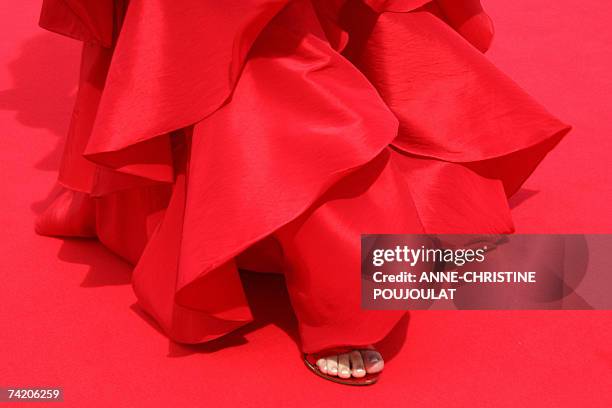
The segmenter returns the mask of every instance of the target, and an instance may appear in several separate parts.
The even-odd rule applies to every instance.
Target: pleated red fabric
[[[302,349],[307,353],[343,345],[361,346],[382,340],[404,313],[360,310],[359,238],[362,233],[472,232],[509,234],[513,228],[507,201],[549,151],[569,130],[487,60],[483,53],[492,41],[493,25],[476,0],[249,0],[164,2],[145,0],[90,2],[75,0],[44,0],[41,26],[84,41],[79,92],[59,176],[64,192],[39,220],[38,231],[50,235],[97,236],[107,247],[134,264],[133,286],[140,304],[175,342],[197,343],[217,338],[252,320],[237,268],[284,273],[299,325]]]

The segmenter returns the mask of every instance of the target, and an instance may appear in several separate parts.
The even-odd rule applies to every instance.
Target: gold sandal
[[[378,380],[381,373],[375,373],[371,374],[367,373],[364,377],[359,378],[355,377],[345,378],[341,378],[338,376],[333,376],[322,372],[316,364],[317,361],[325,356],[348,353],[356,349],[348,349],[345,348],[341,349],[326,350],[325,352],[311,353],[310,354],[306,353],[303,354],[303,360],[306,366],[315,374],[320,377],[333,382],[346,385],[359,386],[374,385]]]

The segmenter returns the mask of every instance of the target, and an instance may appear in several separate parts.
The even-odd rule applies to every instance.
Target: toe
[[[316,364],[318,368],[322,373],[326,374],[327,372],[327,366],[326,359],[322,358],[317,360]]]
[[[365,364],[365,368],[366,372],[370,374],[377,373],[381,372],[384,367],[384,362],[380,353],[374,350],[363,350],[362,353]]]
[[[350,358],[349,354],[345,353],[346,354],[340,354],[338,357],[338,376],[342,378],[350,378],[351,376],[350,363]]]
[[[326,361],[327,373],[329,375],[334,376],[338,375],[338,357],[337,355],[334,355],[326,357]]]
[[[357,350],[353,350],[350,354],[350,359],[351,373],[353,377],[360,378],[365,376],[366,374],[363,358],[361,353]]]

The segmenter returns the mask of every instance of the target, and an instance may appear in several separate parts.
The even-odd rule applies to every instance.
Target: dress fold
[[[173,340],[188,343],[209,342],[253,320],[240,278],[239,269],[283,273],[298,321],[302,350],[312,352],[343,345],[366,345],[383,339],[404,313],[360,310],[360,233],[511,233],[514,229],[507,200],[570,129],[542,107],[484,56],[493,36],[493,25],[477,0],[295,0],[161,1],[99,2],[45,0],[41,22],[44,27],[85,41],[78,95],[59,176],[60,184],[79,194],[61,196],[42,217],[42,234],[91,235],[93,223],[100,242],[135,265],[132,283],[140,305]]]

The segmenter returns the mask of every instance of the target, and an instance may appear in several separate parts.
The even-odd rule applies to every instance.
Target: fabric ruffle
[[[97,234],[104,244],[136,265],[132,282],[140,303],[174,340],[190,343],[206,341],[223,335],[253,319],[238,276],[238,267],[270,271],[283,267],[281,236],[295,248],[315,242],[324,225],[358,241],[360,233],[462,232],[507,233],[513,230],[507,199],[570,128],[552,116],[484,57],[494,30],[478,1],[360,0],[267,0],[158,2],[131,0],[124,18],[105,8],[68,13],[54,1],[46,1],[41,25],[93,43],[85,45],[78,98],[59,181],[69,188],[96,197]],[[329,322],[311,318],[313,305],[297,300],[294,305],[300,323],[304,350],[310,352],[339,345]],[[401,315],[391,314],[365,333],[359,326],[375,320],[356,314],[350,330],[341,330],[346,344],[364,344],[381,339]],[[307,224],[320,227],[295,227],[315,208],[324,208],[328,222]],[[124,20],[114,48],[108,48],[108,36]],[[296,269],[317,268],[309,263],[322,253],[314,251],[315,256]],[[346,191],[345,208],[342,194],[330,197],[330,191]],[[110,7],[126,8],[116,1]]]

